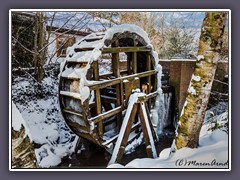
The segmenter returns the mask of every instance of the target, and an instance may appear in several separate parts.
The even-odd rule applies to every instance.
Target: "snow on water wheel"
[[[66,59],[61,68],[59,87],[59,101],[62,114],[66,122],[73,132],[79,136],[106,148],[106,149],[115,144],[128,103],[129,97],[134,89],[139,89],[146,94],[146,99],[149,110],[153,108],[156,97],[158,93],[157,90],[160,85],[160,79],[161,73],[158,73],[159,68],[157,54],[153,49],[146,33],[140,27],[133,25],[121,25],[109,29],[105,32],[91,34],[85,37],[68,49]],[[137,117],[131,130],[136,133],[140,127]]]

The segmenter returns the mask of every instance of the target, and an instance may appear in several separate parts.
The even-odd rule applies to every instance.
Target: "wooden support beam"
[[[136,115],[139,105],[140,104],[135,103],[133,106],[132,111],[129,118],[125,131],[120,147],[120,149],[119,149],[116,161],[119,163],[121,162],[122,157],[124,154],[126,145],[127,145],[130,132],[131,132],[133,122],[134,122]]]
[[[127,73],[128,75],[132,74],[132,61],[128,60],[127,61]]]
[[[67,124],[68,124],[73,127],[80,129],[84,131],[86,131],[86,133],[89,132],[89,128],[88,128],[85,126],[83,126],[79,124],[68,119],[66,119],[67,121],[66,120]]]
[[[102,95],[101,96],[101,101],[104,102],[108,103],[112,103],[116,104],[117,100],[118,99],[110,96]]]
[[[98,89],[96,89],[95,92],[95,100],[97,115],[101,114],[102,107],[101,104],[100,90]],[[103,133],[103,123],[104,122],[100,121],[98,123],[98,129],[99,137],[103,138],[102,137]]]
[[[98,61],[93,61],[92,65],[93,67],[93,76],[95,81],[99,81],[99,74]]]
[[[147,54],[147,71],[150,71],[151,69],[151,59],[150,54]],[[147,81],[148,85],[147,83],[148,87],[147,92],[148,94],[151,93],[151,76],[147,76]]]
[[[114,78],[113,76],[112,78],[113,74],[114,73],[105,73],[107,74],[102,74],[98,77],[101,79],[107,79]],[[120,72],[120,76],[121,75],[127,74],[127,70],[121,70]]]
[[[83,118],[83,115],[81,113],[71,109],[63,109],[62,111],[65,113],[76,115],[80,117],[81,118]]]
[[[93,47],[87,47],[83,48],[75,48],[74,51],[77,52],[87,51],[91,51],[95,48]]]
[[[87,118],[89,114],[89,100],[87,99],[81,104],[82,103],[79,104],[82,110],[82,112],[83,118],[82,118],[84,121],[86,125],[90,132],[90,125],[87,119]]]
[[[89,90],[102,89],[108,86],[112,86],[117,84],[121,82],[123,80],[132,80],[136,77],[143,78],[141,77],[145,77],[151,75],[157,74],[157,71],[155,70],[150,70],[152,71],[148,71],[140,73],[127,76],[116,78],[117,79],[107,80],[103,81],[96,84],[91,85],[87,86],[91,89]]]
[[[145,106],[146,108],[148,119],[148,123],[149,123],[153,138],[156,143],[158,140],[158,136],[156,134],[151,121],[150,112],[147,106]]]
[[[117,139],[119,134],[118,134],[113,137],[109,139],[102,143],[102,145],[106,146],[107,145],[111,143]],[[137,123],[132,126],[131,132],[132,132],[140,128],[140,122]]]
[[[80,80],[80,78],[76,77],[71,77],[67,76],[69,77],[61,76],[61,78],[65,80],[65,79],[70,80]]]
[[[118,107],[117,107],[111,110],[98,115],[87,120],[92,121],[95,123],[99,123],[98,122],[103,120],[104,119],[108,118],[115,115],[120,112],[124,109],[124,108],[120,106]]]
[[[101,145],[99,141],[98,142],[98,137],[97,136],[93,136],[87,133],[85,133],[77,131],[77,135],[86,139],[89,140],[89,141],[94,143],[97,144]]]
[[[120,91],[121,97],[120,95],[121,100],[120,98],[120,103],[122,106],[123,108],[124,106],[124,94],[123,85],[123,81],[121,81],[120,86]],[[116,91],[116,93],[117,93],[117,92]],[[118,98],[118,95],[117,96]]]
[[[100,49],[102,50],[102,54],[110,53],[114,53],[127,52],[134,52],[147,51],[151,51],[152,49],[146,46],[141,46],[143,47],[120,47],[104,48]],[[76,50],[78,48],[75,48],[75,52]]]
[[[137,53],[135,50],[132,54],[132,70],[133,74],[136,74],[137,72]],[[133,45],[136,46],[136,42],[137,41],[133,40]]]
[[[96,89],[95,92],[95,99],[96,109],[96,113],[97,115],[101,114],[102,110],[101,97],[100,93],[100,89]],[[94,61],[93,64],[93,70],[94,68],[93,76],[95,81],[98,81],[99,79],[99,74],[98,61]],[[97,124],[99,137],[102,138],[103,134],[103,123],[102,121],[98,121]]]
[[[120,76],[120,65],[119,52],[121,52],[121,48],[119,47],[119,43],[117,39],[112,45],[113,48],[111,49],[118,50],[116,49],[120,50],[115,52],[112,51],[112,61],[113,75],[117,78],[121,77]],[[122,101],[121,96],[122,96],[121,92],[122,86],[121,80],[119,84],[116,84],[116,101],[115,106],[117,107],[122,105]],[[122,122],[122,112],[119,112],[117,115],[117,127],[119,133],[120,129]],[[116,47],[117,49],[114,48]]]
[[[120,65],[119,52],[115,52],[117,53],[112,54],[112,66],[113,74],[115,77],[119,77],[120,75]],[[118,41],[115,41],[112,45],[112,47],[118,47],[119,45]]]
[[[69,97],[74,99],[81,100],[80,98],[80,94],[79,93],[75,93],[67,91],[60,91],[60,95]]]
[[[152,87],[151,82],[151,76],[147,76],[147,94],[151,93],[151,87],[152,89],[151,85]],[[147,55],[146,61],[147,60],[146,62],[147,66],[147,68],[146,66],[147,71],[151,70],[151,58],[149,52]],[[149,99],[148,102],[148,107],[151,108],[151,99]]]
[[[149,158],[153,158],[153,153],[150,147],[151,147],[150,140],[146,124],[145,119],[143,112],[143,110],[141,106],[141,103],[143,103],[142,101],[139,105],[138,112],[140,119],[142,130],[145,142],[146,147],[147,155]]]

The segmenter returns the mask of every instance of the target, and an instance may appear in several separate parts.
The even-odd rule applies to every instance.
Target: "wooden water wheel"
[[[66,122],[73,132],[79,136],[106,148],[106,149],[113,145],[117,138],[126,109],[128,105],[128,99],[134,89],[139,89],[146,94],[146,99],[149,110],[153,107],[155,101],[154,99],[157,95],[157,73],[156,54],[153,50],[149,40],[145,32],[139,27],[132,25],[122,25],[110,29],[102,33],[94,33],[87,36],[68,49],[67,53],[67,57],[65,61],[60,74],[59,89],[59,101],[62,114]],[[137,118],[131,131],[139,130],[140,126]]]

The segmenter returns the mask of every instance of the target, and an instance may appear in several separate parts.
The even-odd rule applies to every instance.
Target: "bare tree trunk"
[[[46,51],[40,51],[44,46],[45,39],[45,35],[43,21],[43,15],[41,12],[37,12],[35,18],[35,29],[34,46],[34,58],[33,56],[34,62],[34,69],[35,67],[34,73],[34,77],[39,83],[43,79],[44,73],[43,65],[44,65],[46,55]]]
[[[199,45],[198,56],[198,60],[196,64],[196,68],[193,75],[189,86],[188,93],[185,104],[182,111],[178,128],[178,135],[176,138],[176,148],[179,149],[183,147],[197,148],[199,140],[199,136],[208,102],[215,73],[217,67],[217,63],[219,59],[219,54],[221,50],[222,46],[223,35],[225,27],[227,12],[206,12],[202,27]]]
[[[25,130],[23,126],[22,126],[20,131],[16,131],[12,128],[12,168],[37,168],[37,163],[33,145],[30,141],[29,137],[27,136],[25,136]]]
[[[34,53],[33,57],[34,71],[34,77],[37,81],[38,68],[37,70],[38,64],[38,28],[39,30],[38,26],[39,24],[38,20],[39,12],[37,12],[35,16],[35,21],[34,34],[35,32],[34,39]]]
[[[39,20],[40,23],[39,28],[39,50],[43,48],[45,43],[45,30],[43,20],[43,13],[40,13]],[[38,68],[38,80],[41,81],[43,79],[44,75],[44,69],[43,67],[45,62],[46,54],[46,49],[45,49],[41,52],[40,53]]]

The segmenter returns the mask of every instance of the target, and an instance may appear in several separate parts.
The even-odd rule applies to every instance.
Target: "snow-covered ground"
[[[26,123],[25,126],[29,129],[31,136],[31,140],[38,144],[38,148],[35,150],[40,167],[48,168],[60,164],[62,157],[71,155],[74,151],[77,139],[76,137],[69,129],[66,125],[59,111],[57,93],[57,86],[58,82],[56,78],[45,78],[40,89],[37,90],[37,84],[27,78],[20,77],[13,80],[12,91],[12,98],[13,102],[12,107],[13,123],[15,119],[24,119]],[[200,138],[200,146],[196,149],[184,148],[177,151],[169,158],[170,148],[163,150],[157,159],[151,159],[147,158],[141,159],[136,159],[132,161],[125,166],[118,164],[113,164],[107,167],[110,168],[228,168],[228,136],[227,132],[229,127],[225,126],[228,119],[227,103],[220,103],[219,105],[212,108],[206,113],[205,119],[205,123],[202,128]],[[15,124],[16,129],[19,129],[19,124]],[[215,131],[216,127],[221,128],[216,130]]]
[[[65,156],[67,156],[73,153],[78,138],[72,133],[65,123],[62,117],[58,107],[57,88],[58,82],[57,78],[48,77],[43,80],[43,84],[39,86],[29,78],[18,77],[13,80],[12,91],[12,98],[13,102],[12,107],[12,122],[19,122],[20,119],[24,119],[25,125],[29,132],[31,140],[35,143],[38,148],[35,149],[37,160],[40,167],[47,168],[51,166],[55,166],[61,163],[61,159]],[[14,123],[16,127],[19,127],[18,124]]]
[[[146,158],[140,159],[136,159],[130,162],[125,166],[120,165],[122,164],[112,164],[107,167],[110,168],[229,168],[228,149],[228,131],[226,127],[228,120],[228,112],[226,111],[219,114],[225,108],[227,108],[226,103],[222,103],[217,106],[207,111],[205,118],[205,122],[201,129],[200,136],[199,147],[194,149],[188,148],[183,148],[175,152],[170,154],[171,148],[164,149],[159,155],[159,157],[155,159]],[[219,129],[214,129],[217,122]],[[216,110],[220,107],[219,111]]]

